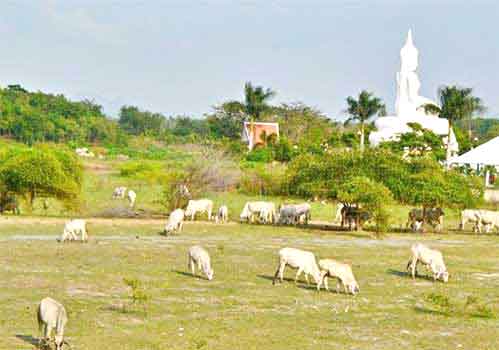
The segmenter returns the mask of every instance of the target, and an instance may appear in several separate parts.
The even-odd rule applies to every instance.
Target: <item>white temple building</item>
[[[436,134],[442,136],[444,144],[447,144],[447,140],[449,124],[447,119],[441,118],[435,115],[425,113],[423,105],[428,104],[439,104],[429,99],[419,95],[419,90],[421,85],[417,73],[419,52],[413,43],[411,30],[409,30],[406,42],[400,52],[401,64],[401,68],[396,77],[397,85],[397,95],[395,108],[396,114],[395,116],[380,117],[376,119],[375,124],[377,131],[372,132],[369,137],[370,143],[375,146],[384,141],[394,141],[398,140],[401,134],[413,131],[408,125],[408,123],[418,123],[424,128],[432,131]],[[458,150],[458,144],[455,136],[453,130],[451,130],[450,139],[449,156],[454,156]]]

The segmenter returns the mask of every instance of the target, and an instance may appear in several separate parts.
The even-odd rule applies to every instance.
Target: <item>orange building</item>
[[[265,142],[265,138],[275,134],[279,139],[279,124],[271,122],[244,122],[242,136],[242,140],[248,144],[248,149],[251,151],[255,146],[259,145],[263,145]]]

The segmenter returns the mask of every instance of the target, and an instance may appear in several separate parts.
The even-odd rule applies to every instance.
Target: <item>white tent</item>
[[[450,164],[468,164],[473,167],[481,167],[487,165],[495,166],[499,166],[499,135],[489,141],[459,156],[450,159]]]

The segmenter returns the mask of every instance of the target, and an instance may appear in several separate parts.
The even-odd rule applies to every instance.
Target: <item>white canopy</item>
[[[471,166],[486,165],[499,166],[499,135],[489,141],[459,156],[452,158],[450,161],[451,164],[470,164]]]

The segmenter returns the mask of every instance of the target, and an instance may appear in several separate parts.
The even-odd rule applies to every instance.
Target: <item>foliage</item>
[[[389,141],[380,143],[380,147],[389,149],[397,153],[406,158],[430,157],[438,161],[445,160],[445,149],[441,137],[437,135],[430,130],[422,128],[420,124],[414,123],[409,123],[409,125],[413,131],[401,135],[399,141]]]
[[[360,123],[360,147],[362,151],[364,147],[365,131],[365,124],[368,120],[368,119],[377,114],[380,115],[386,115],[386,108],[381,99],[375,96],[371,93],[367,91],[363,90],[356,99],[351,96],[347,98],[347,104],[348,106],[346,111],[350,116],[345,123],[349,124],[348,123],[352,121],[356,121]]]
[[[449,123],[448,139],[450,136],[450,131],[456,121],[468,119],[471,119],[475,113],[484,111],[485,109],[480,98],[473,96],[473,90],[470,88],[462,88],[455,86],[446,86],[439,88],[438,93],[440,105],[439,107],[434,104],[425,104],[423,107],[426,113],[438,115],[441,118],[447,119]],[[447,157],[450,157],[450,152],[447,152]]]
[[[147,304],[151,298],[149,293],[144,285],[139,279],[135,278],[123,278],[123,282],[131,289],[130,299],[133,306],[138,305],[142,305],[145,312]]]
[[[144,182],[149,184],[162,183],[165,175],[164,165],[160,163],[143,160],[139,161],[134,161],[125,163],[120,166],[120,176],[136,179]]]
[[[270,88],[265,89],[261,86],[253,86],[251,82],[246,82],[244,89],[245,100],[244,101],[244,109],[246,114],[252,117],[259,121],[263,113],[269,109],[268,102],[271,99],[276,95],[275,91],[268,89]]]
[[[364,176],[356,176],[339,186],[338,194],[337,197],[339,201],[349,204],[354,204],[359,208],[365,210],[371,214],[376,224],[376,232],[385,232],[388,227],[388,214],[386,210],[386,205],[389,205],[393,201],[393,197],[389,189],[381,183],[372,180]]]
[[[29,92],[18,86],[9,86],[0,90],[0,135],[14,138],[19,141],[31,145],[37,142],[51,141],[56,142],[64,142],[75,141],[80,143],[91,142],[99,142],[119,144],[126,144],[126,138],[119,128],[118,124],[104,115],[100,106],[91,101],[86,100],[79,102],[70,101],[63,95],[55,95],[38,92]]]
[[[28,205],[32,208],[35,198],[40,197],[52,197],[61,200],[68,206],[75,205],[80,194],[82,177],[82,166],[74,154],[61,150],[55,150],[48,147],[42,147],[34,149],[12,149],[1,155],[0,178],[1,182],[6,191],[28,198]]]
[[[254,164],[248,163],[243,170],[243,174],[240,180],[239,189],[242,193],[256,195],[278,195],[286,192],[285,185],[285,172],[284,168],[278,165],[266,164]]]
[[[290,161],[286,174],[286,186],[290,193],[299,196],[337,199],[339,191],[343,185],[358,176],[363,176],[373,181],[384,185],[398,201],[430,207],[442,205],[457,207],[472,207],[478,200],[483,192],[483,187],[479,179],[471,175],[465,176],[453,170],[447,171],[437,162],[430,158],[422,158],[403,160],[401,156],[386,149],[367,149],[364,153],[353,151],[335,151],[331,153],[319,154],[303,154]]]
[[[166,122],[165,118],[162,114],[149,112],[150,111],[141,111],[137,106],[122,106],[119,113],[119,124],[122,129],[128,133],[134,135],[158,135],[166,126]]]

